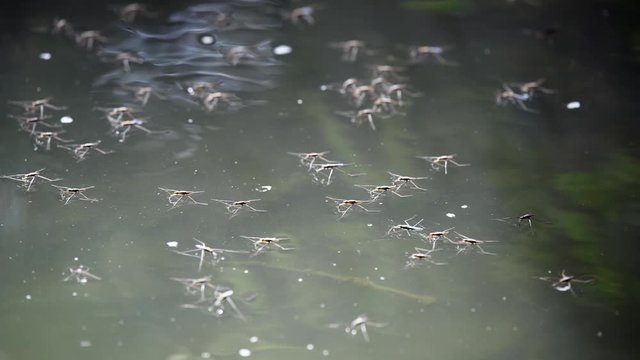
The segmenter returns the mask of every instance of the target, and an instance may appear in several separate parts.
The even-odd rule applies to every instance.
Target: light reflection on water
[[[585,254],[601,246],[576,242],[565,212],[580,212],[580,206],[559,195],[552,179],[561,173],[590,170],[579,159],[581,136],[595,138],[589,128],[578,130],[578,137],[563,137],[579,116],[562,109],[565,59],[544,43],[523,37],[520,43],[507,42],[489,25],[478,25],[479,18],[469,14],[469,25],[454,21],[471,44],[455,44],[450,56],[461,64],[457,68],[427,64],[410,70],[411,84],[426,96],[414,100],[407,116],[379,120],[375,133],[364,124],[358,127],[334,113],[349,108],[341,99],[319,91],[319,85],[367,74],[359,65],[340,63],[338,53],[325,45],[354,33],[388,45],[405,35],[408,43],[424,41],[401,32],[405,25],[421,26],[420,20],[406,14],[408,24],[383,32],[375,29],[390,19],[376,15],[377,7],[360,4],[371,20],[344,21],[339,35],[328,19],[350,19],[356,6],[328,4],[314,28],[267,30],[291,43],[294,51],[285,66],[232,69],[244,78],[268,80],[270,91],[225,80],[230,90],[243,89],[267,103],[228,113],[209,113],[185,103],[186,93],[176,91],[169,101],[151,100],[145,109],[153,124],[172,132],[161,136],[134,134],[123,143],[109,137],[109,126],[92,107],[125,100],[122,93],[91,84],[163,82],[168,88],[176,80],[156,68],[125,73],[95,62],[87,52],[45,35],[23,36],[24,48],[7,46],[17,61],[3,91],[6,99],[29,99],[52,94],[75,120],[68,133],[75,138],[101,139],[117,152],[77,162],[61,150],[33,151],[29,139],[8,120],[2,127],[1,173],[16,173],[44,167],[67,185],[96,185],[90,194],[102,200],[95,204],[77,202],[64,206],[47,184],[38,184],[37,191],[25,193],[9,181],[0,183],[2,251],[0,281],[2,292],[0,358],[159,358],[383,358],[505,358],[521,357],[596,358],[612,350],[619,320],[612,314],[622,298],[607,306],[602,294],[620,297],[599,279],[592,285],[575,284],[577,296],[558,292],[536,277],[559,273],[606,275],[613,284],[622,280],[619,270],[605,254],[597,270]],[[406,267],[407,254],[427,245],[416,237],[387,237],[389,227],[415,215],[429,232],[450,228],[475,238],[499,241],[485,245],[495,256],[473,252],[458,255],[453,245],[433,255],[448,264]],[[353,212],[339,220],[330,197],[366,197],[354,184],[387,184],[388,172],[428,177],[410,199],[388,196],[370,205],[381,213]],[[543,72],[561,91],[541,101],[541,115],[495,106],[492,98],[501,81],[487,77],[532,78]],[[171,278],[209,276],[219,285],[232,288],[247,323],[235,317],[228,306],[219,318],[204,310],[180,308],[195,299]],[[240,236],[287,236],[294,251],[273,248],[254,257],[228,253],[215,267],[205,261],[199,274],[197,260],[171,252],[166,243],[176,241],[180,250],[193,247],[195,237],[214,247],[251,251],[255,248]],[[361,180],[336,173],[331,186],[321,186],[289,152],[326,151],[336,160],[357,164],[355,171],[368,173]],[[158,187],[204,191],[198,198],[210,206],[184,206],[168,211],[167,196]],[[362,313],[388,326],[369,329],[370,344],[329,324],[347,324]],[[552,224],[536,224],[535,233],[490,219],[519,215],[530,210],[555,220]],[[431,171],[428,164],[414,156],[456,153],[470,167],[450,168],[447,174]],[[259,199],[264,213],[244,212],[233,218],[210,199]],[[81,264],[103,279],[82,284],[61,281]],[[521,71],[505,53],[527,52],[545,60],[546,68],[529,59]],[[479,56],[474,29],[487,37],[485,46],[495,48],[491,57]],[[47,63],[36,58],[45,50],[54,55]],[[582,113],[590,127],[596,115]]]

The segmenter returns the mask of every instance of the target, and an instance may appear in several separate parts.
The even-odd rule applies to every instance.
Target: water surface
[[[65,135],[80,141],[100,140],[113,154],[93,155],[79,163],[65,150],[34,151],[31,139],[8,117],[0,133],[0,174],[17,174],[44,168],[64,186],[96,186],[86,194],[101,201],[61,203],[56,190],[41,182],[28,194],[6,179],[0,185],[0,293],[0,359],[136,358],[163,359],[239,358],[241,349],[250,349],[252,358],[427,358],[626,359],[638,347],[625,341],[636,329],[638,293],[633,235],[638,228],[638,164],[632,75],[636,73],[624,2],[554,4],[450,1],[440,7],[416,0],[393,4],[359,1],[346,4],[326,3],[317,13],[317,26],[300,28],[288,25],[259,32],[217,34],[222,42],[251,44],[267,39],[293,46],[293,53],[268,66],[197,65],[171,68],[180,81],[200,79],[203,69],[257,81],[257,86],[227,78],[224,85],[261,104],[229,112],[207,112],[192,102],[159,65],[135,65],[131,74],[62,38],[31,30],[58,15],[117,33],[115,42],[104,46],[103,52],[126,45],[166,61],[168,51],[186,53],[189,46],[200,46],[197,37],[181,38],[168,49],[115,30],[111,12],[47,9],[16,17],[19,27],[3,33],[2,50],[7,71],[2,74],[2,99],[21,100],[50,96],[70,109],[54,114],[74,117]],[[418,64],[407,69],[408,83],[422,94],[406,109],[407,115],[378,120],[376,131],[335,114],[350,107],[339,95],[320,91],[320,85],[371,76],[367,65],[403,56],[402,44],[451,45],[446,57],[459,65]],[[455,245],[443,244],[434,257],[447,265],[406,266],[407,254],[427,245],[417,237],[386,237],[388,227],[414,216],[430,231],[451,228],[476,239],[497,240],[482,247],[495,255],[457,252]],[[130,95],[117,89],[124,83],[150,83],[172,89],[168,100],[151,99],[144,109],[151,128],[169,131],[162,134],[133,133],[122,143],[110,135],[108,121],[93,107],[135,104]],[[367,206],[380,213],[353,212],[341,219],[327,198],[366,198],[368,194],[353,184],[388,184],[390,172],[429,178],[418,183],[429,191],[406,190],[408,199],[389,195]],[[236,303],[248,321],[239,320],[228,307],[222,316],[180,306],[198,300],[171,277],[205,277],[234,290]],[[206,263],[198,273],[198,260],[174,253],[166,242],[177,241],[179,251],[194,248],[194,237],[216,247],[252,251],[252,244],[242,236],[289,236],[290,252],[274,248],[250,258],[249,254],[229,254],[215,266]],[[532,104],[537,114],[494,104],[494,97],[503,82],[528,81],[543,77],[557,93],[541,97]],[[329,187],[318,183],[290,152],[330,151],[328,158],[354,164],[349,171],[368,173],[358,178],[337,173]],[[327,44],[353,38],[366,40],[377,52],[351,65]],[[562,271],[595,279],[592,284],[574,284],[575,295],[557,291],[536,277],[558,275]],[[209,206],[188,205],[169,210],[166,196],[158,187],[205,191],[193,197]],[[262,199],[254,205],[266,213],[243,212],[232,218],[213,199]],[[361,314],[388,326],[369,329],[370,342],[344,332],[344,326]],[[470,166],[437,171],[415,156],[453,154]],[[62,281],[77,265],[87,266],[103,280],[83,284]],[[517,227],[491,219],[522,215],[531,211],[545,221]],[[161,7],[162,16],[143,28],[166,31],[162,20],[186,7]],[[533,29],[558,28],[551,39],[531,36]],[[4,114],[19,114],[19,109],[3,101]],[[581,109],[567,110],[570,101],[580,101]],[[40,60],[42,52],[52,53],[51,61]]]

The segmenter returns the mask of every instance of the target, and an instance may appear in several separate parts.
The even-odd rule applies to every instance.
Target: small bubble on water
[[[322,355],[325,356],[329,356],[330,352],[329,354],[329,350],[325,349],[322,351]]]
[[[446,213],[446,216],[450,218],[454,218],[457,216],[453,213]]]
[[[200,356],[202,357],[200,358],[207,359],[211,358],[211,354],[208,352],[202,352]]]
[[[328,86],[324,85],[321,85],[320,88],[321,91],[326,91],[328,90]]]
[[[257,336],[254,336],[250,337],[249,341],[252,343],[256,343],[260,340],[259,339]]]
[[[299,278],[296,280],[300,283],[303,282],[303,278]]]
[[[596,334],[597,337],[602,337],[603,336],[603,332],[602,331],[598,331]]]
[[[506,301],[507,299],[506,295],[505,297],[504,295],[502,298],[503,301]]]
[[[78,293],[76,292],[72,292],[72,296],[74,297],[78,296]]]
[[[195,121],[193,119],[189,118],[188,120],[187,118],[187,123],[191,124]]]
[[[238,350],[238,354],[242,357],[247,357],[251,356],[251,350],[245,348]]]
[[[297,104],[301,105],[302,103],[303,105],[303,100],[301,99],[297,99]]]
[[[80,341],[80,347],[84,348],[91,347],[92,345],[91,341],[87,340],[84,340]]]
[[[68,116],[64,116],[59,119],[60,123],[65,124],[69,124],[74,122],[74,119],[72,117]]]
[[[467,209],[469,206],[465,204],[466,205],[461,205],[462,210],[463,209]]]
[[[471,308],[470,310],[473,314],[474,312],[475,314],[476,310],[475,308]]]
[[[368,226],[366,227],[371,227],[374,225],[370,223],[366,225]]]
[[[382,281],[384,281],[386,278],[383,276],[382,275],[379,279]]]
[[[314,345],[312,344],[307,344],[306,347],[307,350],[312,351],[314,349]]]
[[[244,274],[248,274],[249,272],[248,268],[247,270],[246,268],[243,272]]]
[[[324,308],[327,306],[323,303],[321,303],[320,306],[320,308]]]
[[[29,294],[28,293],[25,297],[26,300],[31,300],[32,298],[33,297]]]
[[[48,52],[44,52],[39,54],[39,58],[42,60],[50,60],[52,58],[52,54]]]

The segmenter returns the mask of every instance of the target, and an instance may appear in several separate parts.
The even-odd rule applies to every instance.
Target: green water
[[[540,0],[541,6],[497,1],[353,2],[342,4],[328,2],[317,12],[316,27],[276,29],[278,40],[293,47],[273,89],[253,92],[251,96],[267,103],[231,113],[209,113],[177,102],[152,100],[144,109],[154,129],[171,130],[169,135],[132,134],[123,144],[109,135],[109,123],[92,108],[116,101],[111,88],[93,88],[94,80],[115,68],[65,40],[28,30],[60,13],[47,7],[13,20],[22,27],[6,30],[1,44],[5,64],[0,91],[3,100],[25,100],[50,96],[70,109],[56,114],[74,117],[64,136],[83,141],[103,140],[102,146],[115,152],[78,162],[62,149],[34,151],[30,137],[9,117],[2,122],[0,134],[0,174],[17,174],[45,168],[45,176],[60,177],[64,186],[96,186],[85,194],[101,200],[95,203],[75,201],[64,206],[51,186],[41,182],[28,194],[6,179],[0,185],[0,359],[160,359],[241,358],[239,351],[247,348],[255,359],[392,359],[572,359],[631,358],[638,345],[628,342],[637,329],[637,279],[635,234],[640,224],[637,188],[640,182],[633,74],[637,73],[625,2],[555,4]],[[422,93],[407,110],[408,115],[377,120],[377,132],[334,114],[349,107],[338,95],[320,91],[319,85],[370,76],[365,64],[382,61],[385,54],[400,54],[397,44],[452,45],[445,56],[460,66],[420,64],[406,71],[411,86]],[[472,251],[458,255],[454,245],[442,243],[433,258],[448,264],[407,267],[407,252],[430,246],[416,237],[386,237],[389,227],[413,216],[431,232],[452,227],[464,235],[499,242],[482,244],[489,256]],[[388,184],[388,172],[429,177],[418,182],[429,191],[404,190],[408,199],[389,195],[367,206],[378,213],[355,211],[340,219],[327,197],[364,199],[368,195],[353,184]],[[248,321],[239,320],[228,307],[222,316],[180,306],[198,300],[171,277],[205,277],[234,290],[236,303]],[[206,262],[198,273],[198,259],[177,255],[166,243],[178,241],[178,250],[193,249],[195,237],[214,247],[253,251],[252,244],[240,236],[287,236],[289,252],[274,248],[257,254],[228,254],[215,267]],[[543,77],[557,93],[542,96],[534,104],[539,114],[494,104],[501,82],[528,81]],[[328,158],[354,164],[349,171],[368,173],[358,178],[336,172],[330,186],[319,185],[290,152],[330,151]],[[356,64],[343,63],[328,43],[352,38],[366,39],[379,53]],[[593,278],[592,284],[574,284],[575,294],[557,291],[536,277],[558,275],[564,268],[568,274]],[[167,196],[158,187],[205,191],[193,197],[209,206],[187,205],[169,211]],[[254,205],[265,213],[242,212],[232,218],[213,199],[262,199]],[[457,154],[458,161],[472,165],[438,172],[415,156]],[[386,327],[368,327],[371,342],[344,332],[344,326],[363,313]],[[492,219],[523,215],[530,211],[546,221],[518,228]],[[81,264],[103,279],[83,284],[62,280]],[[560,29],[553,39],[539,39],[522,30],[549,26]],[[19,109],[2,101],[4,114],[16,114]],[[565,109],[570,101],[581,101],[580,110]],[[43,51],[53,55],[47,62],[38,57]],[[90,15],[99,19],[101,13],[90,8]]]

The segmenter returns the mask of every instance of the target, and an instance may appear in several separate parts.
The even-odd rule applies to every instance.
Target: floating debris
[[[572,110],[579,109],[581,107],[581,103],[578,101],[573,101],[568,103],[567,102],[566,107],[567,109]]]
[[[291,46],[282,44],[284,45],[280,45],[276,46],[273,50],[273,53],[276,55],[285,55],[290,54],[293,50]]]

